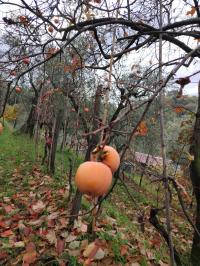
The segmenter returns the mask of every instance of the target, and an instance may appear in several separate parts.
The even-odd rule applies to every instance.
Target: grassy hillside
[[[125,177],[126,186],[119,182],[114,192],[103,205],[103,209],[98,217],[94,238],[86,232],[91,219],[91,213],[80,216],[72,232],[68,232],[67,227],[71,198],[69,201],[68,170],[70,156],[75,162],[75,169],[82,159],[76,157],[70,150],[57,154],[57,167],[55,177],[48,176],[45,167],[41,167],[42,143],[38,148],[38,154],[34,142],[25,135],[16,135],[12,133],[12,129],[7,125],[3,133],[0,137],[0,265],[128,265],[141,266],[152,265],[168,265],[168,253],[166,244],[162,238],[150,224],[148,218],[151,206],[157,207],[163,197],[162,189],[160,188],[161,193],[157,196],[158,184],[152,184],[148,178],[144,177],[143,187],[138,187],[139,176],[130,175]],[[172,217],[173,224],[172,231],[175,244],[181,256],[184,265],[188,265],[188,254],[191,243],[192,230],[188,225],[177,203],[177,199],[174,199]],[[87,212],[91,207],[91,201],[84,197],[82,202],[83,212]],[[165,222],[164,213],[161,213],[160,222]],[[95,256],[91,255],[97,245],[98,251]],[[92,257],[93,262],[89,261]]]

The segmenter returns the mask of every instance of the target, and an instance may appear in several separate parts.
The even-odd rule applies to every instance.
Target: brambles
[[[113,147],[107,145],[103,147],[103,150],[101,146],[100,146],[94,149],[91,155],[91,161],[100,161],[105,164],[109,167],[110,167],[111,171],[114,172],[117,170],[120,164],[120,157],[118,153]]]
[[[94,197],[99,196],[105,194],[108,190],[111,184],[112,180],[112,174],[110,169],[104,164],[100,162],[93,162],[89,161],[81,164],[78,169],[76,173],[75,180],[76,185],[78,188],[82,193],[90,195]]]

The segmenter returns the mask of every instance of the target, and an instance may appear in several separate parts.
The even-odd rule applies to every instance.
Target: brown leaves
[[[196,11],[196,7],[192,6],[190,11],[187,11],[186,15],[189,15],[194,16],[194,15]]]
[[[37,213],[40,213],[44,211],[42,210],[44,210],[46,206],[42,201],[39,201],[33,205],[32,206],[32,210]]]
[[[36,260],[37,255],[36,248],[35,244],[33,242],[29,243],[26,247],[26,251],[23,256],[23,265],[25,266],[25,265],[29,266],[28,265],[35,262]]]
[[[0,252],[0,261],[8,257],[8,253],[6,252],[2,252],[4,251]]]
[[[0,234],[1,237],[8,237],[12,235],[14,235],[13,231],[9,229],[5,231]]]
[[[57,238],[54,230],[50,230],[46,236],[47,239],[50,244],[56,244],[57,240]]]
[[[84,261],[84,266],[89,265],[90,265],[92,261],[94,258],[98,260],[100,260],[104,258],[105,254],[106,253],[102,250],[101,246],[102,248],[102,242],[100,240],[96,239],[95,241],[89,244],[86,248],[83,253],[83,256],[87,258],[85,262]]]
[[[60,253],[61,255],[63,251],[64,251],[65,245],[65,240],[60,238],[58,238],[56,244],[56,250],[59,257]]]
[[[135,135],[144,136],[146,136],[148,131],[148,128],[145,121],[141,121],[137,128]]]
[[[160,235],[159,234],[155,234],[152,239],[149,240],[149,244],[153,247],[159,249],[161,245],[162,241]]]
[[[4,207],[6,213],[8,214],[13,211],[14,211],[14,209],[13,205],[8,205]]]
[[[120,248],[120,254],[121,256],[125,256],[127,253],[128,255],[129,247],[128,245],[122,245]]]

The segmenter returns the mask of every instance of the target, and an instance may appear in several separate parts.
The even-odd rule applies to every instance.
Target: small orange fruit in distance
[[[89,108],[87,107],[85,107],[84,110],[84,112],[89,112]]]
[[[52,26],[49,26],[48,29],[48,30],[51,34],[54,30]]]
[[[3,130],[3,126],[1,122],[0,124],[0,134],[2,134]]]
[[[91,154],[91,161],[100,161],[105,164],[110,168],[113,173],[119,168],[120,162],[120,157],[118,153],[113,147],[105,145],[102,151],[101,147],[98,147],[93,150]]]
[[[16,87],[15,89],[16,93],[20,93],[21,92],[21,88],[20,87]]]
[[[108,167],[104,164],[100,162],[96,162],[88,161],[81,164],[80,165],[77,170],[75,177],[75,183],[79,190],[84,194],[91,195],[89,196],[96,197],[104,194],[108,191],[110,186],[112,182],[112,173],[109,167]]]

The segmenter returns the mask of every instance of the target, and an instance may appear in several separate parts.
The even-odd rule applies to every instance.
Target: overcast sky
[[[134,52],[130,53],[126,61],[128,66],[132,66],[134,64],[140,63],[141,65],[149,67],[150,65],[150,61],[153,63],[157,63],[157,56],[158,50],[152,45],[150,49],[142,50],[138,52]],[[175,21],[185,19],[187,19],[186,12],[190,9],[184,5],[183,1],[175,0],[173,4],[172,12],[172,16]],[[177,58],[185,53],[173,45],[164,44],[163,49],[163,60],[165,63],[168,59]],[[188,68],[182,66],[177,73],[176,78],[181,77],[187,76],[199,70],[200,66],[199,60],[195,60]],[[184,90],[186,94],[196,95],[197,93],[198,82],[200,77],[199,74],[191,78],[191,83],[186,86]],[[13,10],[13,6],[4,5],[4,6],[0,5],[0,31],[2,28],[2,16],[6,16],[6,12]],[[189,42],[192,42],[193,47],[197,46],[197,42],[190,38]],[[19,0],[9,0],[6,2],[18,3],[22,2]],[[167,72],[166,73],[172,69],[172,67],[169,67],[163,71]],[[188,38],[185,38],[186,42],[188,42]],[[27,0],[26,2],[31,2],[31,0]],[[112,1],[113,4],[118,1]],[[191,4],[194,2],[191,0]]]

